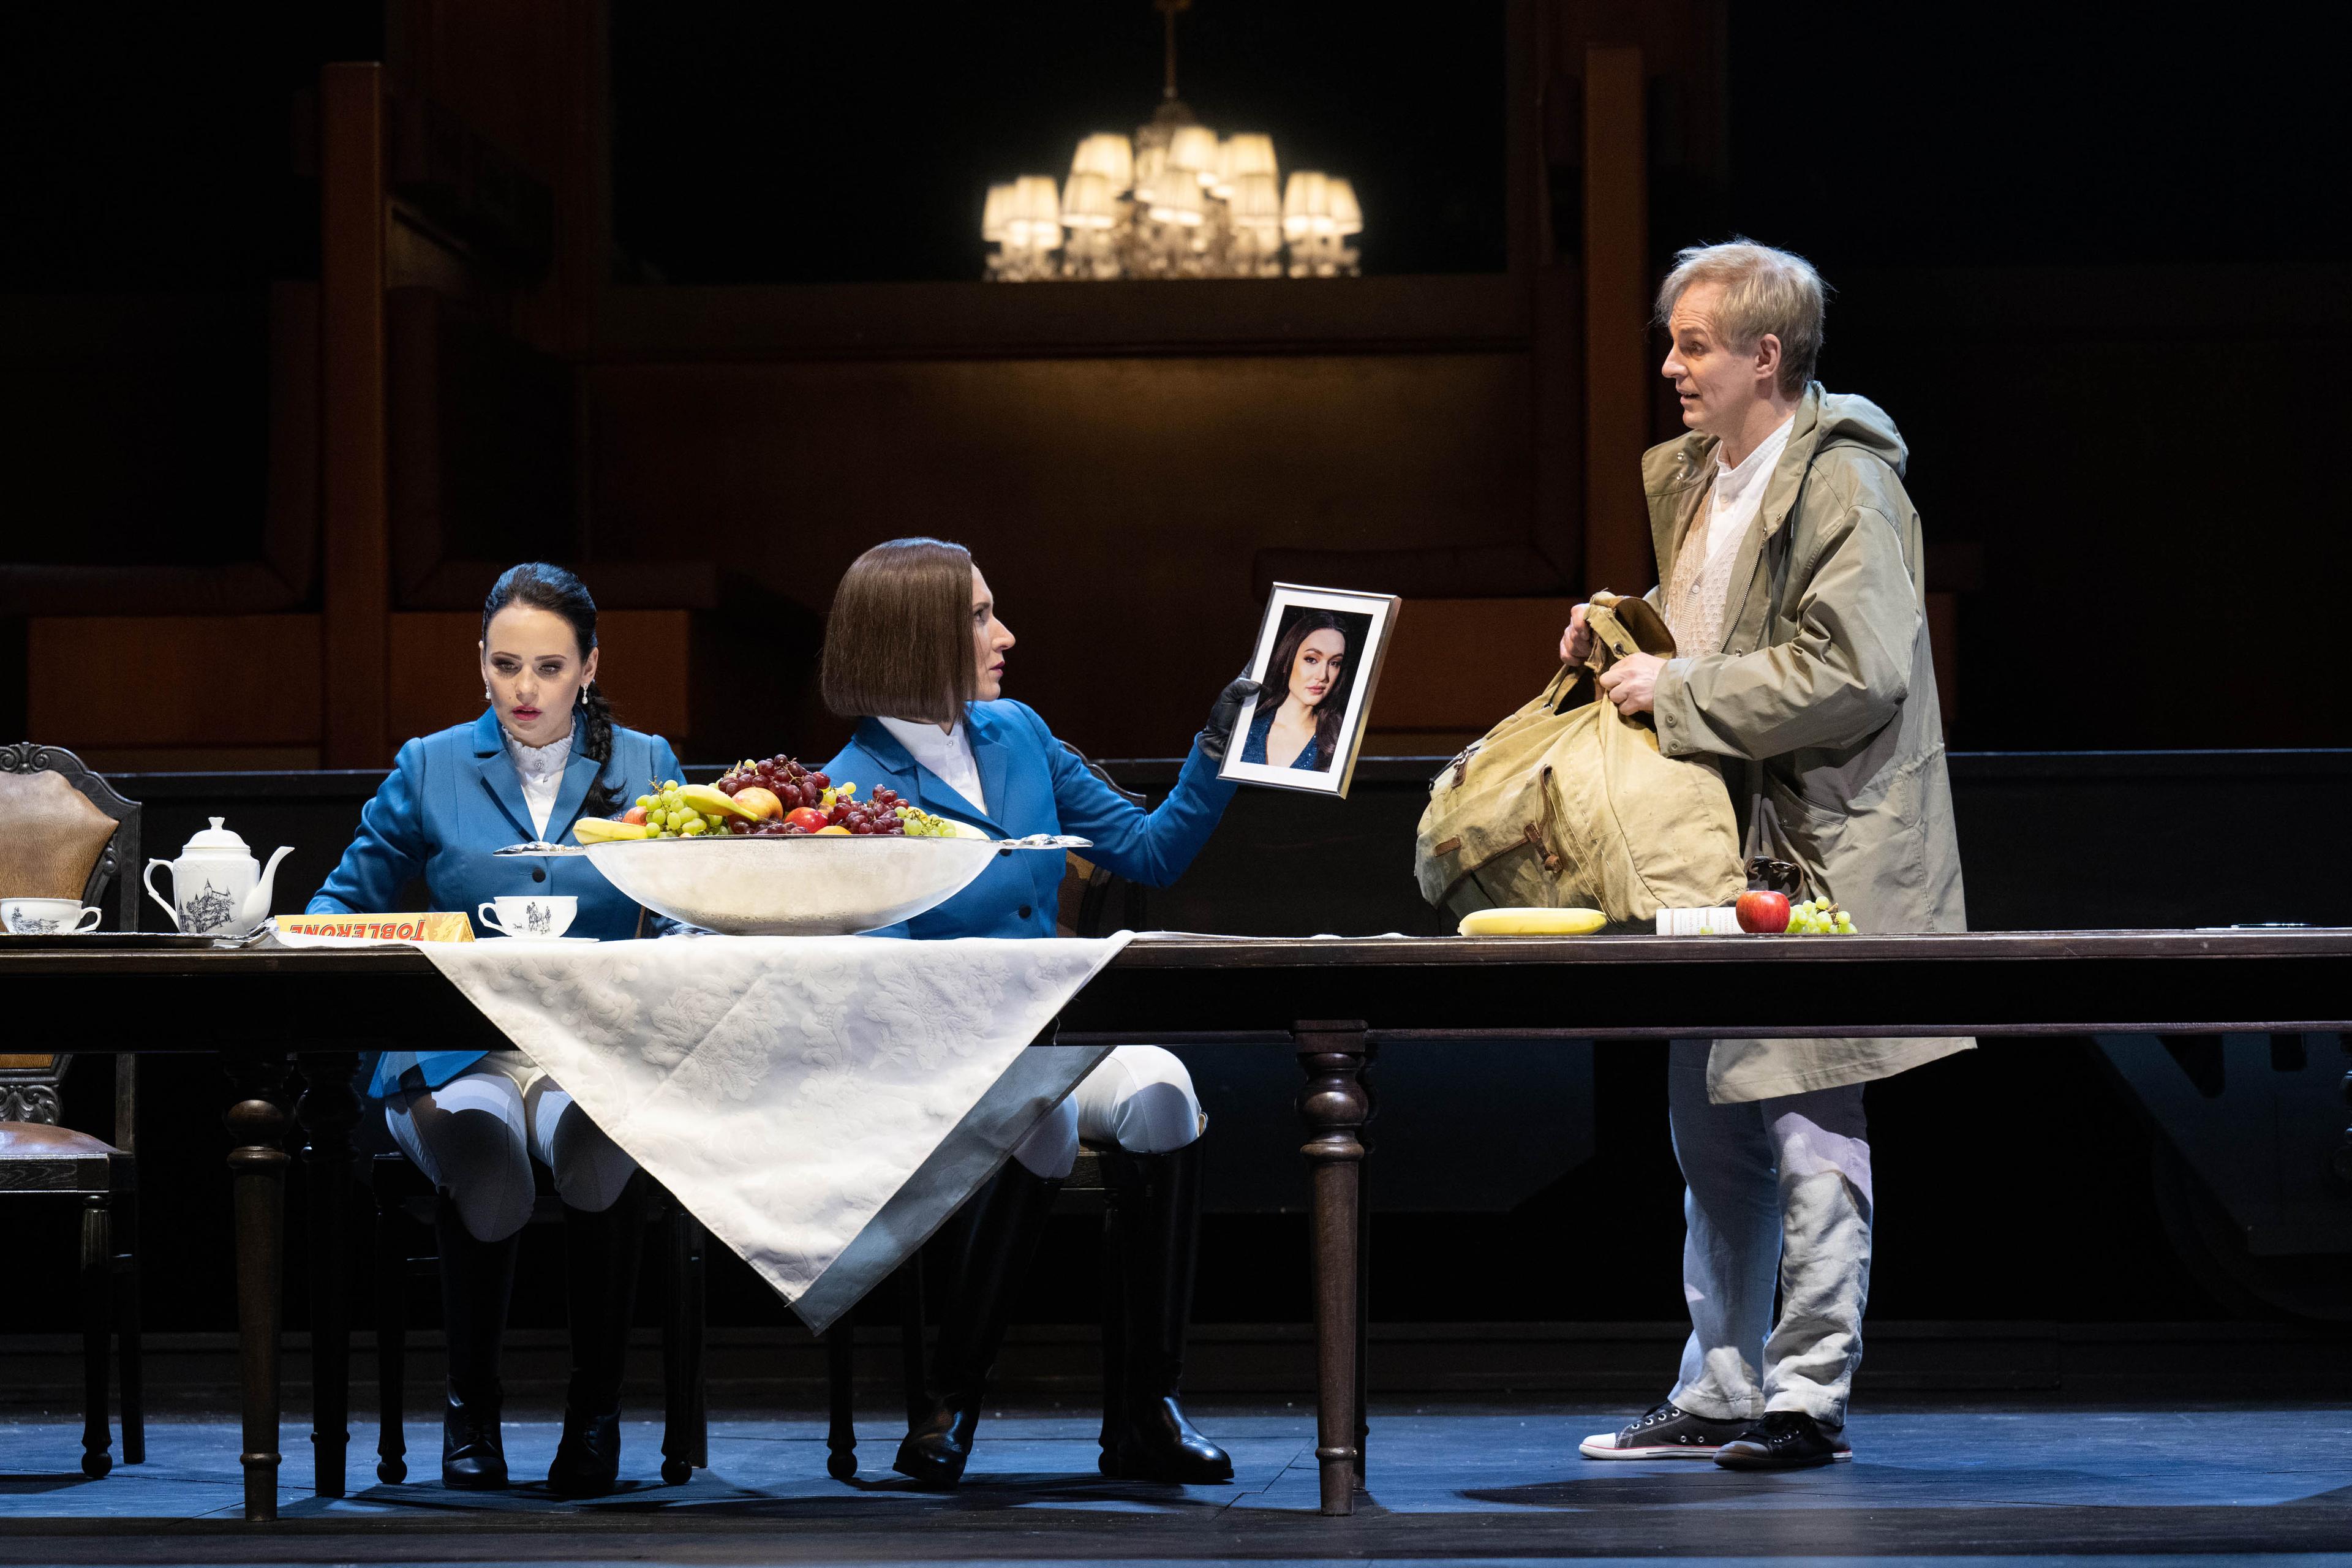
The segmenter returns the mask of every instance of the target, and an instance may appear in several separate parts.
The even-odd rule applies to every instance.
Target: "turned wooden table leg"
[[[1358,1164],[1354,1400],[1356,1412],[1356,1476],[1360,1489],[1366,1481],[1369,1448],[1369,1369],[1368,1339],[1371,1260],[1371,1170],[1368,1156],[1376,1145],[1375,1140],[1360,1131],[1358,1137],[1365,1151]],[[1370,1075],[1377,1059],[1377,1047],[1367,1040],[1357,1081],[1363,1096],[1365,1122],[1370,1123],[1378,1115],[1379,1097]]]
[[[297,1062],[305,1085],[296,1112],[307,1138],[302,1155],[309,1186],[314,1468],[314,1493],[330,1498],[345,1496],[345,1468],[348,1442],[350,1295],[348,1203],[352,1158],[352,1132],[360,1109],[352,1083],[359,1063],[356,1052],[307,1054]]]
[[[245,1518],[261,1522],[277,1519],[280,1392],[278,1350],[282,1295],[284,1182],[289,1158],[282,1145],[288,1118],[273,1098],[284,1081],[282,1061],[238,1057],[228,1068],[238,1097],[224,1119],[235,1144],[228,1156],[235,1205],[242,1396]]]
[[[1301,1022],[1294,1026],[1295,1047],[1307,1080],[1297,1102],[1310,1135],[1302,1149],[1308,1163],[1311,1203],[1311,1246],[1318,1350],[1318,1459],[1320,1477],[1320,1511],[1326,1515],[1349,1515],[1360,1474],[1358,1380],[1360,1314],[1360,1181],[1364,1148],[1359,1135],[1370,1106],[1360,1079],[1369,1050],[1363,1022]]]

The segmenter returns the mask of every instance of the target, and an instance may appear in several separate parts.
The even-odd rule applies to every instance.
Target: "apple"
[[[1742,894],[1736,902],[1735,910],[1738,923],[1744,931],[1758,934],[1778,934],[1787,931],[1790,919],[1790,905],[1787,897],[1776,891],[1751,890]]]
[[[624,823],[639,826],[643,826],[646,823],[648,815],[646,807],[634,805],[619,818]]]
[[[814,807],[804,806],[794,809],[786,815],[785,822],[805,833],[815,834],[828,826],[828,818],[824,812]]]
[[[782,800],[771,790],[760,785],[746,785],[737,790],[731,796],[738,809],[756,820],[768,820],[783,815],[784,809]]]

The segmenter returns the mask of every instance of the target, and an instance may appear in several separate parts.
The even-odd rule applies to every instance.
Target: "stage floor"
[[[984,1422],[974,1473],[956,1494],[919,1494],[887,1469],[897,1431],[878,1409],[861,1424],[861,1474],[845,1485],[826,1479],[822,1423],[813,1418],[713,1419],[710,1468],[682,1488],[657,1483],[657,1426],[627,1428],[624,1493],[586,1504],[558,1504],[534,1485],[500,1494],[452,1494],[433,1483],[366,1487],[331,1502],[288,1487],[278,1525],[239,1521],[236,1427],[220,1420],[152,1424],[147,1461],[91,1482],[78,1474],[78,1422],[16,1419],[0,1425],[0,1563],[1139,1563],[1508,1560],[2061,1562],[2198,1554],[2205,1562],[2352,1563],[2352,1411],[2343,1408],[2029,1409],[1857,1414],[1853,1462],[1787,1475],[1740,1475],[1686,1461],[1599,1464],[1575,1458],[1573,1440],[1627,1414],[1587,1406],[1385,1405],[1374,1409],[1371,1487],[1351,1520],[1318,1517],[1311,1418],[1305,1407],[1199,1406],[1202,1422],[1235,1456],[1234,1485],[1188,1489],[1108,1482],[1095,1474],[1094,1421],[1082,1412],[1010,1412]],[[518,1475],[543,1475],[556,1433],[545,1417],[509,1425],[509,1455]],[[437,1432],[411,1423],[416,1475],[437,1476]],[[353,1482],[373,1480],[372,1427],[354,1422]],[[306,1431],[289,1421],[286,1474],[308,1478]]]

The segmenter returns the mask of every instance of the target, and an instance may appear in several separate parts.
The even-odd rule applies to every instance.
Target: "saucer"
[[[528,945],[595,944],[602,939],[567,936],[518,936],[497,932],[500,940]]]

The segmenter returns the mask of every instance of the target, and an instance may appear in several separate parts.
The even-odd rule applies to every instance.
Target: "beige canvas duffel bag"
[[[1675,641],[1656,610],[1643,600],[1596,593],[1587,614],[1594,648],[1587,665],[1563,667],[1542,693],[1454,759],[1433,782],[1417,835],[1415,870],[1424,898],[1457,915],[1495,907],[1592,908],[1617,922],[1650,922],[1661,907],[1720,907],[1735,901],[1745,886],[1734,808],[1720,773],[1706,762],[1664,757],[1648,714],[1627,719],[1598,693],[1595,677],[1618,659],[1639,651],[1672,658]]]

